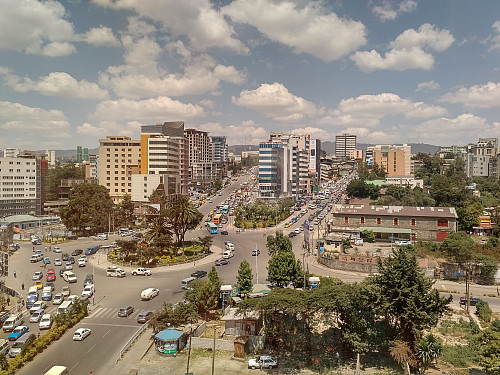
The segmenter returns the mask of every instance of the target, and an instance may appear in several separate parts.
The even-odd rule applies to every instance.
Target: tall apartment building
[[[49,167],[55,167],[56,163],[56,155],[55,150],[46,150],[45,154],[48,162]]]
[[[89,154],[89,159],[88,163],[85,164],[85,179],[88,180],[92,180],[97,181],[98,179],[98,155],[93,154]]]
[[[47,173],[48,169],[48,164],[46,159],[32,152],[19,152],[16,157],[4,157],[0,158],[0,217],[25,214],[39,215],[43,215],[43,205],[45,198],[44,177]]]
[[[227,164],[228,160],[228,151],[227,136],[210,136],[210,140],[211,158],[213,162]]]
[[[346,158],[350,157],[350,153],[356,150],[356,135],[346,134],[342,134],[335,137],[335,156],[341,158]]]
[[[282,172],[283,168],[284,146],[281,142],[260,142],[259,147],[259,198],[264,199],[279,199],[282,189],[282,183],[283,179]]]
[[[126,136],[107,136],[106,139],[101,139],[100,142],[98,158],[98,176],[99,184],[106,187],[115,204],[120,202],[125,195],[131,195],[131,178],[132,174],[136,174],[140,172],[141,158],[141,141],[132,139]]]
[[[186,196],[189,190],[189,146],[187,138],[184,135],[184,122],[166,122],[162,124],[150,125],[141,126],[141,175],[155,174],[167,176],[174,178],[178,177],[179,186],[174,190]],[[149,185],[156,183],[154,178],[150,180]]]
[[[479,141],[475,144],[469,144],[467,147],[467,154],[465,155],[466,171],[467,177],[481,177],[496,176],[498,175],[497,168],[497,155],[499,150],[498,145],[498,138],[479,138]]]
[[[388,177],[396,177],[411,176],[411,146],[405,145],[378,145],[370,147],[367,147],[365,159],[369,169],[371,169],[375,163],[386,171]]]
[[[87,162],[89,161],[89,157],[88,148],[82,148],[82,146],[77,146],[77,152],[76,159],[77,163]]]

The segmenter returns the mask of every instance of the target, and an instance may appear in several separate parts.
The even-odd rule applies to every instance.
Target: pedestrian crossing
[[[90,305],[90,309],[89,318],[92,319],[107,319],[116,318],[122,320],[136,320],[138,315],[144,310],[139,309],[135,309],[133,313],[126,317],[119,317],[118,314],[119,308],[115,307],[98,307],[94,309]]]

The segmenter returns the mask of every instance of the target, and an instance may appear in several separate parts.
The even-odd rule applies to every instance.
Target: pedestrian
[[[14,269],[13,273],[15,279],[16,277],[16,271]]]
[[[499,296],[500,297],[499,287],[497,287],[497,296]]]
[[[10,306],[10,297],[7,297],[7,305]]]
[[[40,338],[40,332],[38,332],[37,337],[38,338]]]
[[[21,286],[22,288],[23,291],[25,288],[25,286],[23,282]]]
[[[19,312],[21,309],[21,305],[19,302],[17,305],[17,311]]]
[[[33,245],[33,251],[35,251],[35,247]]]

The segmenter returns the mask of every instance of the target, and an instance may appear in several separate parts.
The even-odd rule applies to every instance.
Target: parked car
[[[191,275],[191,277],[200,278],[202,278],[206,276],[207,274],[207,272],[203,270],[198,270],[194,271]]]
[[[395,245],[400,246],[411,245],[411,241],[409,240],[397,240],[396,242],[395,240]]]
[[[258,249],[252,249],[252,256],[256,256],[260,255],[260,250]]]
[[[218,266],[226,265],[230,263],[229,259],[222,258],[215,260],[215,265]]]
[[[73,335],[73,340],[76,341],[81,341],[91,334],[91,329],[87,328],[80,328],[76,330]]]
[[[261,356],[258,358],[251,358],[248,362],[248,368],[254,369],[261,368],[266,368],[271,369],[275,367],[277,367],[278,363],[277,359],[275,357],[269,356]]]
[[[142,311],[137,317],[137,322],[140,323],[145,323],[153,316],[153,312],[151,311]]]
[[[118,316],[121,317],[126,317],[133,313],[134,309],[132,306],[128,306],[120,308],[119,313],[118,311]]]

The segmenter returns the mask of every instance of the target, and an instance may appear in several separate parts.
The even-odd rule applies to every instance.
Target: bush
[[[476,305],[476,312],[482,321],[486,322],[490,322],[491,320],[492,315],[492,311],[489,305],[486,301],[480,300]]]
[[[496,319],[491,323],[490,327],[493,331],[500,332],[500,319]]]

